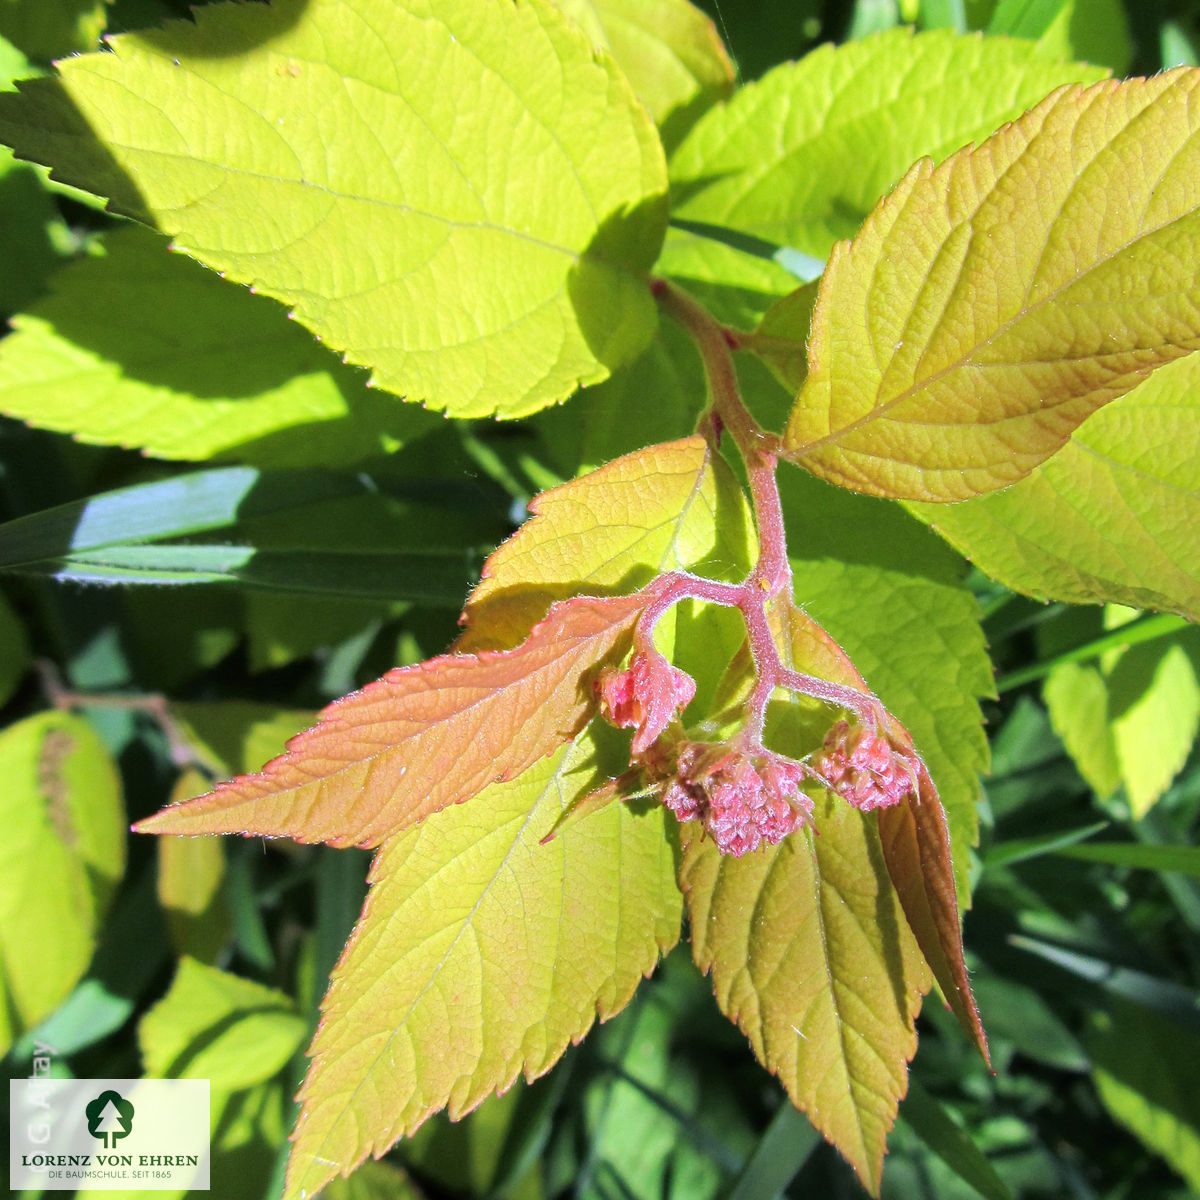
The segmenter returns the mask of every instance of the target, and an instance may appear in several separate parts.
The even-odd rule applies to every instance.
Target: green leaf
[[[184,957],[168,992],[139,1022],[138,1037],[147,1077],[210,1079],[214,1090],[224,1092],[240,1090],[267,1081],[280,1071],[302,1044],[308,1030],[289,997],[283,993]]]
[[[681,826],[684,848],[679,881],[687,899],[695,961],[713,977],[718,1004],[749,1039],[757,1058],[779,1078],[792,1100],[849,1161],[869,1191],[877,1193],[886,1135],[892,1126],[916,1042],[913,1022],[930,979],[884,864],[875,821],[824,792],[816,801],[815,832],[796,833],[782,843],[739,858],[720,854],[694,821]]]
[[[79,51],[95,48],[107,21],[105,0],[55,0],[51,3],[30,2],[26,0],[0,0],[0,35],[18,46],[30,58],[48,61]]]
[[[910,1079],[908,1092],[900,1111],[902,1117],[928,1147],[952,1169],[957,1176],[988,1200],[1011,1200],[1012,1194],[989,1161],[967,1134],[952,1118],[946,1108],[915,1079]]]
[[[285,302],[298,319],[352,362],[372,367],[374,384],[459,415],[523,415],[565,398],[581,383],[598,382],[648,343],[657,315],[643,275],[654,262],[663,234],[666,179],[661,147],[649,118],[610,59],[601,58],[546,0],[483,6],[463,0],[398,0],[381,26],[373,0],[281,0],[273,5],[215,5],[157,31],[113,37],[108,52],[65,60],[57,80],[37,80],[0,102],[0,133],[26,157],[49,161],[58,175],[110,199],[115,209],[160,227],[192,258]]]
[[[288,740],[312,724],[315,714],[307,710],[288,710],[260,704],[232,700],[206,703],[173,703],[171,709],[189,743],[204,755],[206,764],[217,774],[228,777],[249,772],[282,752]]]
[[[1200,347],[1196,263],[1200,240],[1200,146],[1190,100],[1200,72],[1181,70],[1147,80],[1063,89],[976,148],[966,148],[936,169],[927,160],[917,164],[873,215],[851,245],[838,247],[822,280],[810,346],[810,372],[784,433],[787,456],[840,485],[902,499],[957,501],[1017,482],[1060,448],[1089,414],[1133,388],[1154,370]],[[1107,201],[1113,177],[1120,177],[1123,201],[1117,208]]]
[[[30,649],[28,638],[23,624],[7,600],[0,593],[0,704],[6,703],[16,689],[29,665]]]
[[[63,712],[48,712],[23,719],[0,733],[0,776],[5,780],[0,796],[0,825],[5,831],[0,857],[0,1050],[5,1052],[14,1038],[52,1012],[83,976],[94,952],[101,921],[125,868],[125,819],[117,770],[100,740],[83,719]]]
[[[1041,99],[1056,85],[1099,79],[1103,71],[1032,58],[1029,44],[997,38],[960,37],[942,30],[914,36],[910,30],[897,30],[835,47],[826,45],[797,63],[783,64],[704,116],[670,161],[673,216],[728,227],[824,260],[838,239],[853,236],[866,216],[916,159],[926,154],[939,159],[988,134]],[[781,271],[782,294],[796,285]]]
[[[1124,5],[1118,0],[1000,0],[988,26],[988,35],[1004,35],[1036,40],[1036,54],[1063,60],[1082,60],[1106,66],[1119,75],[1127,70],[1132,54],[1129,25]]]
[[[1200,1038],[1184,1032],[1150,1011],[1120,1002],[1109,1012],[1094,1015],[1087,1047],[1093,1061],[1093,1075],[1100,1098],[1117,1121],[1136,1135],[1146,1146],[1163,1157],[1185,1179],[1192,1190],[1200,1190],[1200,1095],[1195,1086],[1195,1063],[1200,1060]]]
[[[666,149],[676,145],[705,110],[733,92],[734,68],[711,19],[686,0],[555,0],[559,8],[589,36],[595,45],[611,52],[659,127]]]
[[[617,804],[565,830],[546,846],[539,842],[571,799],[595,785],[592,738],[587,734],[509,783],[493,785],[473,802],[438,814],[384,844],[371,871],[373,884],[364,915],[334,976],[301,1098],[304,1105],[284,1195],[293,1200],[387,1146],[446,1104],[454,1118],[513,1082],[522,1069],[530,1079],[547,1070],[595,1021],[621,1010],[639,981],[678,937],[681,905],[661,807],[637,815]]]
[[[1138,844],[1118,842],[1088,842],[1059,848],[1054,852],[1079,860],[1161,872],[1174,872],[1200,878],[1200,847],[1189,845]]]
[[[985,572],[1011,588],[1041,598],[1083,603],[1113,601],[1134,607],[1170,611],[1200,621],[1200,542],[1190,533],[1200,522],[1200,358],[1191,354],[1157,370],[1130,393],[1106,405],[1080,425],[1056,454],[1010,488],[950,506],[912,505],[912,510]]]
[[[1085,779],[1104,798],[1123,783],[1133,819],[1141,819],[1161,796],[1187,760],[1200,726],[1200,681],[1196,676],[1200,657],[1200,631],[1191,628],[1108,655],[1098,666],[1067,664],[1055,668],[1046,679],[1044,696],[1053,726],[1068,749]],[[1111,628],[1131,619],[1129,610],[1106,610],[1105,626]]]
[[[365,1162],[358,1167],[349,1179],[336,1179],[330,1182],[322,1194],[328,1200],[423,1200],[424,1194],[404,1171],[389,1162]]]
[[[170,254],[162,238],[131,226],[106,238],[103,255],[84,256],[53,277],[51,295],[14,319],[14,332],[0,343],[0,411],[39,427],[72,434],[81,441],[137,448],[160,458],[193,460],[225,457],[270,467],[340,466],[386,451],[435,427],[436,417],[365,387],[365,380],[288,319],[279,305],[228,285],[184,256]]]
[[[991,667],[974,598],[961,582],[962,565],[895,505],[833,489],[799,472],[782,472],[779,484],[787,523],[797,603],[835,638],[885,705],[908,727],[932,774],[947,815],[960,903],[967,905],[969,850],[977,841],[979,774],[987,768],[988,752],[978,697],[992,695]]]

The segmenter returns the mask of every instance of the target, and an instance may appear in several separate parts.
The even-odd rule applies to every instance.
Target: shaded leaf
[[[0,794],[0,822],[5,832],[0,848],[0,1049],[6,1051],[14,1038],[49,1014],[71,991],[89,966],[104,913],[125,870],[125,818],[117,770],[103,744],[84,719],[62,712],[47,712],[20,720],[0,733],[0,775],[6,784]]]
[[[48,61],[77,51],[95,48],[106,23],[105,0],[56,0],[52,3],[30,3],[26,0],[0,0],[0,35],[17,45],[28,57]]]
[[[303,1042],[307,1028],[288,995],[184,956],[169,991],[138,1023],[138,1038],[148,1078],[201,1078],[210,1080],[215,1091],[224,1092],[244,1089],[268,1080],[281,1070]]]
[[[1054,63],[1030,56],[1030,44],[998,38],[961,37],[943,30],[916,35],[906,29],[818,49],[796,63],[782,64],[703,117],[670,161],[673,217],[728,227],[824,260],[838,239],[853,236],[867,215],[917,158],[927,155],[939,160],[1014,118],[1060,84],[1097,80],[1104,73],[1084,66]],[[796,286],[781,270],[779,296]]]
[[[745,543],[750,533],[745,501],[728,467],[702,436],[641,449],[535,498],[528,507],[534,516],[491,555],[484,567],[482,580],[468,601],[462,619],[468,628],[459,644],[465,649],[516,644],[554,601],[576,593],[632,592],[660,573],[684,567],[714,568],[723,576],[740,564],[728,562],[723,551],[727,544]]]
[[[1190,100],[1200,73],[1184,69],[1147,80],[1063,89],[976,148],[966,148],[938,168],[919,162],[871,217],[853,243],[838,247],[822,280],[810,346],[810,373],[789,420],[784,441],[788,457],[840,485],[901,499],[958,501],[1015,483],[1060,448],[1087,415],[1136,386],[1154,370],[1200,347],[1199,288],[1194,267],[1200,230],[1200,152]],[[1114,175],[1121,178],[1123,201],[1117,208],[1106,202]]]
[[[910,509],[987,573],[1009,587],[1035,596],[1079,603],[1113,601],[1133,607],[1166,610],[1200,621],[1200,543],[1191,533],[1200,520],[1200,356],[1193,353],[1159,369],[1127,395],[1115,400],[1090,416],[1055,455],[1010,488],[952,506],[912,504]]]
[[[511,651],[442,656],[414,667],[400,668],[325,709],[317,725],[290,741],[287,751],[258,773],[220,784],[211,794],[165,810],[137,824],[138,832],[197,834],[227,832],[292,837],[302,842],[371,846],[445,807],[471,798],[491,782],[514,777],[579,733],[594,711],[589,674],[624,653],[641,604],[637,597],[579,598],[557,605],[521,646]]]
[[[1003,35],[1036,40],[1036,54],[1065,60],[1082,60],[1107,66],[1118,74],[1126,73],[1132,54],[1129,25],[1125,8],[1119,0],[999,0],[988,26],[988,35]]]
[[[434,427],[437,418],[365,387],[365,380],[288,319],[279,305],[228,285],[184,256],[169,253],[164,239],[132,226],[107,237],[104,254],[81,257],[53,276],[50,295],[13,319],[14,332],[0,343],[0,411],[38,427],[72,434],[81,441],[134,447],[157,457],[192,460],[225,457],[275,467],[348,464],[388,450]]]
[[[187,254],[288,304],[299,320],[353,362],[371,367],[376,384],[459,415],[521,415],[567,397],[580,383],[596,382],[646,345],[657,315],[642,274],[652,265],[662,238],[666,180],[661,148],[651,122],[610,60],[596,58],[590,45],[547,3],[479,5],[460,0],[395,0],[381,25],[373,0],[282,0],[274,4],[205,6],[192,22],[111,38],[108,51],[59,63],[60,79],[34,81],[0,105],[0,132],[23,156],[49,162],[58,176],[109,198],[114,209],[160,227]]]
[[[16,689],[29,664],[30,656],[29,640],[22,622],[5,597],[0,593],[0,704],[6,703]]]
[[[659,127],[666,149],[673,148],[704,111],[733,91],[734,68],[711,19],[686,0],[555,0],[559,8],[577,23],[596,45],[610,51]]]
[[[457,1117],[525,1072],[531,1078],[547,1070],[593,1023],[625,1006],[639,981],[678,937],[681,903],[660,807],[638,816],[620,804],[568,829],[547,846],[539,843],[565,804],[594,783],[591,739],[585,734],[509,783],[494,784],[470,805],[449,809],[388,840],[377,854],[364,916],[338,966],[313,1048],[314,1061],[300,1095],[305,1109],[296,1132],[285,1197],[294,1200],[387,1146],[445,1105]]]
[[[230,939],[232,926],[222,889],[225,872],[225,848],[222,842],[214,838],[164,838],[158,841],[157,895],[164,912],[171,941],[177,953],[205,963],[212,963]],[[207,777],[192,768],[183,772],[172,792],[171,804],[205,793],[210,785]]]
[[[1147,1010],[1119,1001],[1111,1012],[1095,1014],[1087,1045],[1093,1064],[1093,1075],[1100,1098],[1116,1120],[1167,1161],[1194,1190],[1200,1190],[1200,1094],[1195,1087],[1194,1068],[1200,1057],[1200,1039]]]

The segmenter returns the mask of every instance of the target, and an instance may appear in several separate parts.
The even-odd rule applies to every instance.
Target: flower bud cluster
[[[618,728],[634,727],[635,731],[631,749],[635,755],[643,755],[662,734],[678,710],[686,706],[695,695],[695,682],[689,675],[671,665],[663,655],[653,650],[649,652],[636,651],[627,670],[605,669],[595,684],[601,715]]]
[[[875,730],[864,726],[853,726],[845,720],[839,720],[829,731],[821,751],[812,763],[812,770],[823,779],[834,792],[852,805],[864,811],[895,805],[907,794],[918,791],[916,760],[895,747]]]
[[[772,845],[812,820],[813,803],[799,788],[807,771],[798,763],[765,750],[749,751],[735,744],[686,742],[680,745],[675,778],[668,787],[662,801],[682,821],[700,819],[721,852],[739,856],[755,850],[763,841]]]

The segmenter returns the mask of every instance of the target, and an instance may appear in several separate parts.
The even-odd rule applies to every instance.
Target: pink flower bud
[[[912,757],[894,746],[874,729],[852,726],[842,719],[830,729],[821,752],[812,764],[813,771],[837,794],[854,806],[864,811],[895,805],[906,795],[917,791],[917,766]]]
[[[631,747],[634,754],[643,754],[661,736],[678,709],[686,706],[695,695],[695,683],[689,675],[675,668],[657,651],[646,652],[635,652],[628,670],[606,669],[599,677],[596,686],[602,716],[618,728],[634,727],[635,733]]]
[[[739,856],[755,850],[761,843],[775,844],[811,820],[813,801],[798,789],[806,770],[799,764],[765,750],[749,751],[719,743],[685,743],[679,754],[676,777],[663,796],[664,803],[681,820],[700,819],[721,852]]]

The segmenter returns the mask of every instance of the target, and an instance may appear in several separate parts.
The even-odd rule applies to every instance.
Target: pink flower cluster
[[[695,682],[690,676],[674,667],[658,651],[644,652],[635,652],[628,670],[621,671],[610,668],[601,673],[596,686],[602,716],[618,728],[635,727],[632,750],[635,755],[643,755],[662,734],[678,709],[686,706],[695,695]]]
[[[913,758],[898,750],[883,736],[873,729],[840,720],[830,729],[820,753],[812,764],[812,768],[833,791],[852,805],[864,811],[895,805],[907,794],[918,791],[916,763]]]
[[[720,743],[685,742],[680,748],[676,777],[664,793],[663,802],[681,821],[700,819],[722,853],[740,856],[754,850],[763,842],[774,844],[812,820],[813,801],[798,789],[807,772],[800,764],[765,750],[747,753],[744,749]]]

